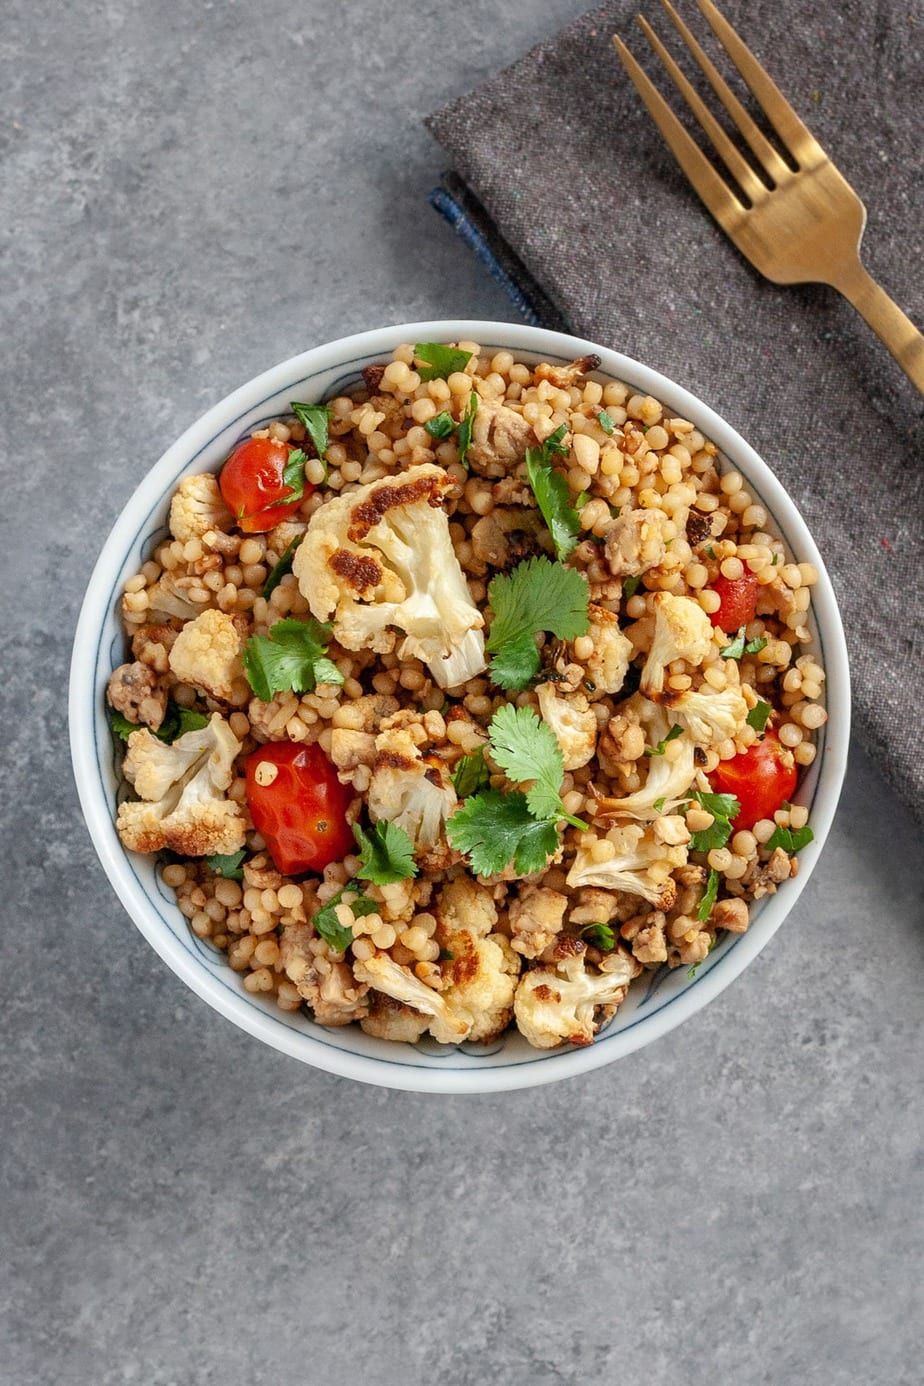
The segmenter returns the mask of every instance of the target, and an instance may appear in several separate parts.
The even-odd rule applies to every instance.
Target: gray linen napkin
[[[450,191],[488,240],[509,275],[523,267],[523,291],[542,286],[536,310],[541,320],[622,351],[688,386],[739,429],[780,477],[807,519],[835,583],[850,648],[857,732],[898,791],[924,817],[924,761],[921,740],[924,515],[922,399],[874,335],[839,294],[819,286],[776,287],[755,273],[709,217],[642,107],[610,43],[618,31],[659,81],[634,18],[636,3],[616,0],[587,14],[483,86],[430,117],[426,125],[451,157]],[[918,324],[922,319],[920,174],[923,5],[842,0],[837,7],[773,0],[723,0],[722,9],[869,207],[865,260],[872,274]],[[692,4],[684,15],[711,50],[711,32]],[[668,41],[672,26],[654,4],[648,14]]]

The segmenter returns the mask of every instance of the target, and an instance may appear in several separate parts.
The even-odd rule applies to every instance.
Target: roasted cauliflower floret
[[[216,476],[211,473],[184,477],[170,501],[169,528],[174,538],[184,541],[202,537],[210,531],[226,531],[234,524],[234,516],[222,497]]]
[[[651,646],[641,677],[641,691],[655,700],[664,690],[666,668],[672,661],[683,659],[693,666],[701,665],[713,647],[713,628],[708,616],[698,603],[690,598],[661,591],[654,596],[655,624]]]
[[[407,728],[394,728],[379,733],[375,738],[375,751],[367,800],[370,817],[375,821],[383,820],[394,823],[405,831],[419,851],[427,852],[443,837],[445,820],[455,809],[458,799],[447,769],[436,756],[422,754]]]
[[[721,691],[704,688],[698,692],[686,691],[670,704],[670,714],[674,721],[686,728],[693,740],[702,745],[716,744],[735,737],[745,727],[748,711],[747,703],[737,688],[729,687]]]
[[[624,999],[629,983],[642,970],[637,962],[619,949],[607,959],[607,971],[593,972],[586,967],[585,946],[579,939],[561,940],[556,950],[558,956],[549,965],[529,971],[521,977],[515,996],[514,1009],[517,1026],[532,1046],[548,1049],[567,1042],[582,1046],[591,1045],[601,1018],[607,1018]]]
[[[675,526],[664,512],[654,509],[635,509],[619,516],[607,527],[604,537],[604,554],[609,569],[615,577],[640,575],[659,565],[665,558],[668,540],[674,537]]]
[[[447,983],[442,994],[453,1013],[468,1020],[467,1038],[473,1041],[488,1041],[504,1030],[512,1017],[514,995],[520,967],[519,959],[503,935],[491,932],[497,922],[497,911],[489,890],[465,877],[447,884],[439,895],[435,911],[437,919],[436,938],[444,952],[451,955],[443,964],[443,977]]]
[[[369,1010],[368,987],[362,983],[357,983],[348,964],[328,956],[326,950],[315,951],[319,943],[312,926],[302,923],[285,924],[279,946],[281,959],[286,974],[313,1012],[316,1022],[323,1026],[343,1026],[365,1017]]]
[[[585,661],[587,676],[594,685],[594,695],[599,696],[618,693],[622,688],[633,653],[632,643],[619,628],[617,617],[611,611],[592,603],[588,605],[589,625],[586,634],[593,641],[594,649],[589,659]]]
[[[567,902],[566,896],[546,887],[525,887],[512,902],[509,912],[509,922],[512,946],[516,952],[527,958],[536,959],[551,945],[562,929]]]
[[[623,705],[624,714],[644,728],[650,750],[656,751],[659,745],[664,745],[661,753],[643,757],[648,766],[647,777],[643,787],[624,798],[598,797],[595,812],[595,818],[618,817],[655,818],[666,808],[669,812],[688,791],[696,773],[695,744],[688,732],[667,741],[671,726],[670,713],[637,693]],[[640,758],[637,763],[640,767],[643,762]]]
[[[532,427],[522,414],[505,405],[481,399],[473,423],[471,444],[467,455],[471,469],[483,476],[494,478],[504,477],[524,459],[527,448],[536,445],[537,437]]]
[[[553,731],[562,753],[564,771],[570,771],[583,767],[592,759],[596,746],[598,722],[586,698],[582,693],[560,694],[553,683],[547,682],[538,686],[537,695],[542,718]]]
[[[148,665],[139,661],[117,667],[110,677],[107,689],[107,697],[111,706],[131,723],[144,724],[156,731],[161,726],[166,711],[168,699],[166,690],[159,684],[154,670]]]
[[[246,686],[242,656],[244,642],[237,623],[233,617],[217,609],[208,609],[187,623],[179,633],[169,653],[169,665],[175,677],[180,681],[203,691],[218,701],[230,703],[241,698],[246,701],[249,691]]]
[[[204,611],[215,605],[216,595],[203,587],[199,577],[177,574],[166,570],[147,591],[149,616],[153,622],[166,617],[178,618],[183,621],[193,620]],[[190,593],[194,588],[199,596],[203,591],[208,594],[203,601],[193,600]]]
[[[314,513],[294,559],[293,570],[314,617],[324,622],[333,617],[335,637],[345,649],[389,652],[395,643],[394,626],[406,632],[398,651],[400,658],[419,657],[429,668],[440,687],[456,687],[485,670],[483,616],[474,604],[451,541],[443,496],[453,483],[446,472],[432,464],[424,464],[327,501]]]
[[[121,840],[128,849],[148,854],[167,848],[186,856],[236,853],[245,843],[245,821],[239,805],[225,796],[232,780],[233,764],[241,745],[227,723],[217,712],[211,717],[207,727],[185,733],[169,745],[157,739],[146,728],[130,734],[122,772],[140,797],[140,801],[125,801],[119,806],[116,827]]]
[[[420,1011],[400,1002],[380,991],[369,992],[369,1011],[360,1021],[361,1028],[370,1035],[393,1042],[414,1043],[427,1031],[431,1018]]]
[[[457,1044],[467,1038],[471,1028],[471,1018],[454,1014],[443,994],[429,987],[406,968],[401,966],[385,953],[378,953],[367,960],[354,960],[353,973],[358,980],[430,1018],[427,1028],[432,1036],[440,1043]]]
[[[687,862],[688,850],[686,844],[670,845],[660,841],[652,827],[639,824],[627,824],[611,828],[605,837],[579,847],[566,880],[570,887],[593,886],[640,896],[656,908],[664,910],[670,908],[676,896],[676,885],[670,873]]]

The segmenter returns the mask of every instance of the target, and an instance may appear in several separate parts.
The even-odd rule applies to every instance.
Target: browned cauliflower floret
[[[393,1042],[414,1043],[427,1031],[431,1018],[422,1012],[400,1002],[380,991],[370,991],[369,996],[369,1012],[360,1021],[361,1028],[370,1035]]]
[[[626,745],[630,734],[630,725],[637,721],[647,734],[650,750],[662,749],[660,753],[647,756],[647,777],[643,786],[631,794],[621,798],[599,796],[595,812],[596,818],[617,817],[655,819],[666,808],[669,812],[688,791],[696,773],[695,744],[688,732],[668,740],[671,724],[669,714],[661,707],[638,694],[624,703]],[[605,751],[607,738],[605,734],[601,741]],[[633,750],[638,743],[633,735]]]
[[[154,584],[147,591],[150,616],[156,621],[163,617],[174,617],[184,621],[193,620],[205,610],[215,606],[216,594],[203,586],[199,577],[164,571]],[[194,591],[196,595],[196,600],[191,596]]]
[[[367,798],[368,811],[373,822],[382,820],[396,824],[408,834],[418,853],[425,855],[443,840],[445,819],[454,811],[458,801],[448,770],[436,755],[423,753],[408,728],[394,727],[380,732],[375,738],[375,753]]]
[[[628,985],[641,970],[637,961],[619,949],[607,958],[607,971],[590,971],[585,964],[585,944],[577,939],[564,939],[556,946],[554,959],[547,965],[525,973],[520,980],[515,997],[515,1015],[517,1026],[531,1045],[538,1048],[553,1048],[566,1042],[582,1046],[591,1045],[601,1018],[607,1018],[624,999]]]
[[[542,718],[554,733],[562,754],[564,770],[571,771],[584,766],[592,759],[595,751],[598,725],[596,717],[583,693],[561,694],[554,683],[544,682],[537,687],[537,695]]]
[[[748,713],[748,706],[738,688],[731,687],[718,691],[705,687],[698,692],[686,691],[670,704],[671,718],[687,730],[695,742],[704,745],[715,745],[737,736],[745,725]]]
[[[618,693],[622,688],[633,653],[632,644],[620,629],[615,614],[591,602],[588,607],[589,625],[586,634],[593,640],[594,649],[592,655],[585,662],[586,674],[593,684],[595,696]]]
[[[539,957],[561,932],[567,903],[566,897],[558,892],[544,887],[532,888],[526,887],[514,900],[509,909],[509,922],[513,949],[525,957],[532,959]]]
[[[421,658],[441,687],[456,687],[485,669],[483,615],[473,601],[452,544],[443,497],[453,484],[447,473],[433,464],[424,464],[326,501],[314,513],[292,564],[301,590],[317,620],[333,619],[335,637],[345,649],[387,652],[395,645],[394,627],[405,632],[398,656]]]
[[[572,887],[591,886],[638,895],[660,909],[667,909],[675,899],[676,887],[670,872],[686,863],[688,851],[686,845],[667,845],[657,839],[652,828],[635,823],[611,828],[606,837],[580,844],[567,878],[567,884]]]
[[[242,655],[244,641],[237,621],[230,614],[211,608],[186,624],[177,636],[169,653],[170,668],[177,679],[202,691],[222,702],[246,701],[249,693],[244,674]]]
[[[224,531],[230,529],[234,522],[234,516],[222,497],[216,476],[211,473],[183,477],[171,501],[169,520],[169,528],[175,538],[184,541],[202,537],[210,531]]]
[[[245,844],[245,821],[239,805],[225,796],[233,775],[233,764],[241,745],[222,716],[213,714],[207,727],[186,733],[167,745],[145,728],[130,734],[123,769],[126,778],[134,787],[141,800],[124,802],[119,806],[116,827],[122,842],[128,849],[147,854],[168,848],[186,857],[234,853]]]
[[[399,965],[387,953],[378,953],[367,960],[355,960],[353,967],[354,976],[360,981],[429,1018],[427,1030],[439,1043],[456,1044],[467,1038],[471,1027],[470,1019],[453,1013],[443,994],[429,987],[406,968]]]
[[[137,661],[119,666],[110,677],[107,689],[107,697],[111,706],[131,723],[144,724],[156,731],[161,726],[166,711],[168,699],[166,690],[159,685],[155,672],[149,665]]]
[[[675,660],[684,659],[689,665],[700,666],[713,648],[713,627],[709,617],[699,604],[690,598],[661,591],[653,599],[655,614],[654,632],[646,662],[641,674],[641,692],[656,700],[663,693],[667,666]]]
[[[536,445],[538,440],[532,427],[522,414],[506,405],[480,399],[473,423],[472,438],[467,460],[473,471],[485,477],[500,478],[510,472],[524,459],[527,448]]]
[[[640,575],[659,565],[666,556],[668,540],[674,536],[675,526],[665,513],[656,509],[635,509],[620,515],[605,531],[604,550],[606,561],[613,575],[619,577]]]
[[[376,739],[374,733],[344,728],[334,728],[331,733],[330,758],[338,770],[341,781],[348,782],[352,779],[354,771],[362,764],[371,768],[375,758],[375,745]]]
[[[302,923],[285,924],[280,942],[280,955],[285,972],[314,1013],[315,1022],[323,1026],[342,1026],[363,1018],[368,1013],[367,986],[357,982],[348,964],[330,956],[310,925]]]
[[[492,932],[497,920],[497,911],[489,890],[464,877],[445,885],[439,896],[435,912],[437,917],[436,937],[442,949],[452,956],[443,963],[443,978],[449,981],[442,994],[452,1012],[465,1018],[468,1025],[467,1038],[473,1041],[488,1041],[503,1031],[510,1022],[520,962],[505,936]]]

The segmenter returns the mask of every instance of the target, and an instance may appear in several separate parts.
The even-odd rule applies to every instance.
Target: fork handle
[[[920,392],[924,393],[924,338],[907,316],[866,271],[860,260],[856,260],[845,265],[833,284],[851,303],[882,341]]]

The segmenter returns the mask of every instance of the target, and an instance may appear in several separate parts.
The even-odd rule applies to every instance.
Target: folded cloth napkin
[[[594,10],[475,91],[428,118],[427,126],[447,152],[453,168],[431,199],[506,285],[527,320],[568,330],[644,362],[690,388],[739,429],[786,485],[814,534],[835,584],[850,650],[857,731],[898,791],[924,817],[924,759],[921,729],[924,556],[924,437],[922,399],[871,331],[837,293],[819,286],[777,287],[756,274],[712,221],[657,132],[612,49],[611,35],[618,32],[661,81],[635,20],[636,0],[615,0]],[[867,262],[874,276],[916,322],[922,321],[920,178],[920,52],[909,7],[843,0],[836,8],[761,0],[722,0],[725,12],[870,209]],[[690,4],[686,16],[709,48],[711,33]],[[651,17],[669,41],[672,25],[655,6]]]

